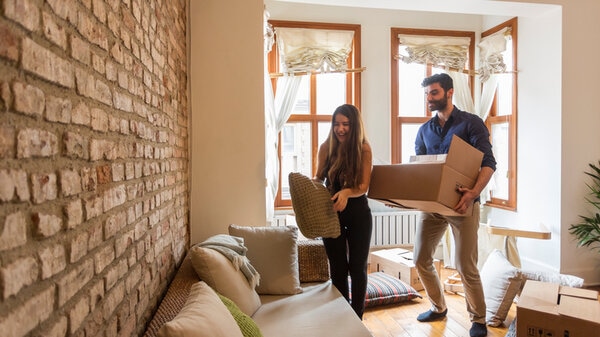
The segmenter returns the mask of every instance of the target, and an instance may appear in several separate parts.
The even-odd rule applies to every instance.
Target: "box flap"
[[[565,286],[561,286],[559,292],[560,295],[562,295],[587,299],[596,300],[598,299],[598,291],[593,290],[589,289],[577,288]]]
[[[580,319],[595,323],[600,326],[600,303],[597,298],[593,299],[589,299],[564,295],[561,298],[558,308],[559,313],[562,315]]]
[[[465,176],[475,179],[479,172],[484,154],[480,151],[456,135],[453,135],[450,147],[447,155],[446,162],[448,165]]]
[[[557,302],[560,284],[542,282],[531,280],[527,280],[519,298],[517,305],[517,309],[522,308],[531,310],[540,311],[552,314],[558,314]]]

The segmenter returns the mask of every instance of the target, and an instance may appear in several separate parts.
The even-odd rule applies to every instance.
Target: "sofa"
[[[237,322],[244,336],[286,337],[305,336],[317,337],[322,336],[372,336],[348,303],[330,281],[327,260],[322,242],[318,240],[297,240],[297,228],[291,227],[277,229],[244,227],[232,225],[229,232],[242,237],[248,247],[247,257],[260,273],[262,289],[257,285],[253,291],[232,292],[227,283],[236,283],[235,278],[243,274],[239,272],[234,276],[225,275],[220,279],[222,272],[213,272],[218,268],[210,267],[211,259],[222,259],[223,255],[213,250],[195,246],[191,247],[178,270],[158,308],[146,329],[144,337],[160,337],[174,335],[166,333],[163,326],[177,320],[183,308],[190,305],[190,293],[198,290],[200,283],[213,283],[211,287],[203,287],[208,291],[215,290],[217,294],[228,293],[230,297],[246,315],[246,320],[251,322],[255,331],[249,333]],[[197,328],[206,330],[221,329],[223,325],[232,325],[231,320],[217,323],[217,319],[204,317],[208,323]],[[220,305],[209,306],[203,302],[196,310],[198,316],[213,314]],[[198,336],[232,335],[229,333],[215,330]],[[270,275],[278,269],[285,273],[278,275]],[[191,315],[193,324],[201,320]],[[213,269],[209,272],[202,270],[208,266]],[[226,262],[220,262],[221,266],[227,266]],[[281,268],[293,268],[286,272]],[[241,282],[243,288],[248,282]],[[257,299],[253,297],[256,289]],[[277,248],[278,243],[284,249]],[[282,253],[288,249],[291,253]],[[244,293],[243,297],[239,297],[239,293]],[[252,293],[251,297],[244,294]],[[199,258],[201,252],[204,256]]]

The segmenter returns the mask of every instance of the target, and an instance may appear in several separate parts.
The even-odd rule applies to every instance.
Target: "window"
[[[392,163],[408,162],[409,157],[415,153],[414,142],[419,126],[432,117],[427,108],[421,83],[424,78],[443,71],[447,67],[453,70],[473,69],[474,41],[474,32],[468,32],[413,29],[391,28],[391,46],[393,56],[391,62],[392,93],[391,116],[392,142],[391,146],[392,152]],[[446,43],[452,40],[455,46],[460,46],[467,57],[456,62],[452,60],[438,60],[436,65],[430,63],[424,64],[416,62],[406,63],[394,55],[413,55],[413,51],[408,52],[406,44],[401,43],[401,36],[413,37],[415,39],[429,39],[432,45],[442,41]],[[436,55],[430,55],[428,59],[436,59]],[[473,83],[473,78],[471,74],[469,83]],[[451,45],[450,49],[455,49]]]
[[[478,78],[482,83],[481,101],[475,112],[475,107],[467,108],[457,103],[457,86],[455,80],[455,105],[462,109],[482,116],[490,132],[490,138],[497,163],[497,169],[482,196],[487,205],[512,210],[516,210],[517,179],[516,170],[517,84],[517,17],[482,33],[482,41],[496,39],[494,50],[486,54],[482,51],[484,47],[480,42],[480,54]],[[391,118],[392,140],[392,163],[407,162],[410,155],[414,154],[414,140],[420,125],[433,117],[427,109],[420,84],[423,78],[452,67],[443,64],[439,66],[419,63],[406,63],[397,57],[392,57],[391,64],[392,91]],[[474,68],[474,33],[467,32],[428,30],[391,28],[391,46],[396,56],[406,54],[406,46],[401,43],[400,36],[412,36],[424,38],[444,37],[442,40],[450,40],[459,37],[467,37],[471,39],[463,72],[469,73],[469,86],[473,98]],[[490,90],[492,99],[486,99],[487,90]]]
[[[512,210],[516,210],[517,170],[516,155],[517,97],[517,17],[482,33],[483,38],[498,34],[504,37],[506,48],[501,54],[501,59],[505,66],[505,70],[494,74],[497,84],[493,101],[486,122],[490,132],[495,156],[497,163],[497,168],[489,185],[490,199],[486,204],[492,206]]]
[[[360,108],[360,71],[353,71],[360,68],[360,25],[316,23],[283,21],[269,21],[276,33],[274,45],[268,55],[268,65],[274,91],[277,91],[277,78],[286,69],[282,63],[277,42],[277,28],[295,28],[353,32],[352,49],[346,61],[347,72],[296,72],[294,76],[302,76],[296,99],[290,116],[279,135],[279,160],[280,166],[279,187],[275,201],[275,207],[291,207],[291,201],[289,192],[288,173],[293,172],[299,172],[311,177],[316,169],[316,159],[319,145],[325,140],[328,135],[331,123],[331,116],[336,107],[345,103],[353,104]]]

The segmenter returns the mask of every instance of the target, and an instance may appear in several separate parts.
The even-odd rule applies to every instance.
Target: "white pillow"
[[[191,248],[190,255],[192,265],[201,280],[205,282],[216,291],[234,301],[243,312],[251,317],[261,304],[259,296],[255,289],[249,283],[242,271],[238,270],[228,258],[216,250],[195,245]]]
[[[192,285],[189,296],[184,306],[173,320],[163,325],[158,332],[157,337],[178,337],[182,336],[191,337],[243,337],[240,328],[227,308],[213,289],[204,282],[201,281]]]
[[[239,226],[233,224],[229,226],[229,235],[244,238],[244,244],[249,250],[245,253],[252,265],[260,275],[260,282],[256,289],[259,294],[286,295],[296,294],[302,292],[299,279],[298,256],[297,237],[298,239],[298,228],[291,226],[275,226],[261,227]]]
[[[484,292],[486,307],[486,321],[489,326],[499,326],[504,322],[515,297],[519,290],[523,281],[520,270],[512,265],[499,250],[494,249],[489,255],[480,272],[481,280]]]

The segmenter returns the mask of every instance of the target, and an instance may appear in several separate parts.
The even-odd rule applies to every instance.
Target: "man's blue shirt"
[[[437,114],[421,126],[418,132],[415,142],[415,150],[417,155],[432,154],[446,154],[450,146],[452,135],[456,135],[471,145],[484,153],[481,166],[486,166],[496,170],[496,162],[492,150],[492,146],[489,140],[489,132],[483,121],[479,116],[460,110],[454,106],[454,108],[448,120],[442,129],[439,123],[439,118]]]

